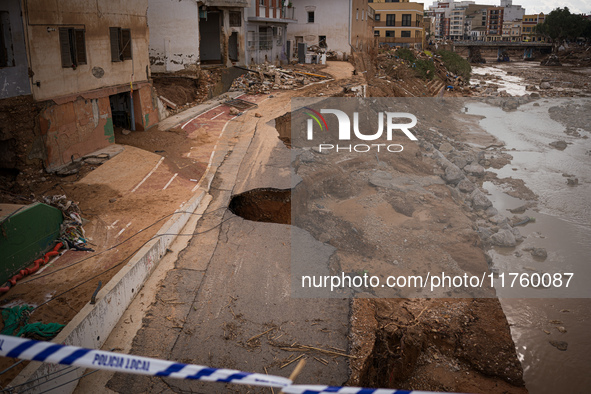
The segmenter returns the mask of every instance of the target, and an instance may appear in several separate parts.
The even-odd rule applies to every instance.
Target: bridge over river
[[[518,42],[500,41],[457,41],[453,43],[454,50],[457,48],[468,48],[468,60],[472,62],[482,62],[482,58],[480,53],[481,49],[497,49],[497,58],[502,60],[505,56],[505,51],[508,49],[523,49],[523,59],[532,59],[534,51],[542,52],[549,51],[552,47],[552,43],[540,42],[526,42],[522,41]]]

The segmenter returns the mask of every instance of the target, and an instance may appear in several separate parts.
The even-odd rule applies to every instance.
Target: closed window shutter
[[[84,30],[76,30],[75,32],[76,54],[77,63],[80,64],[87,64],[86,54],[85,41],[85,34]]]
[[[109,28],[110,32],[110,40],[111,52],[112,62],[117,62],[121,61],[119,44],[119,33],[120,29],[116,27],[111,27]]]
[[[130,29],[121,29],[121,45],[122,59],[124,60],[128,60],[132,59],[132,47],[131,34]]]
[[[61,55],[61,59],[62,67],[66,68],[72,66],[72,62],[70,50],[69,29],[67,28],[59,28],[59,40]]]

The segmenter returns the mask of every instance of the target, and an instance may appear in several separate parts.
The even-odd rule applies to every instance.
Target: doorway
[[[228,55],[230,60],[233,61],[238,61],[238,33],[234,32],[230,35],[228,43]]]
[[[109,96],[111,110],[113,122],[113,126],[116,128],[131,130],[131,106],[130,93],[128,92],[121,93]]]
[[[201,62],[207,64],[218,64],[222,63],[221,50],[221,42],[220,37],[221,33],[220,18],[220,11],[206,11],[205,17],[200,18],[199,22],[200,44],[200,54]]]

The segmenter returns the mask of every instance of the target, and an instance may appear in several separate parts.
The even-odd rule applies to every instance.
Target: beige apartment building
[[[521,34],[522,20],[517,20],[515,21],[504,21],[502,29],[502,41],[517,42],[521,41]]]
[[[377,0],[369,4],[374,11],[374,35],[378,44],[387,44],[393,46],[409,47],[421,49],[425,46],[425,32],[423,16],[424,10],[424,4],[412,2],[405,0],[398,2],[386,2],[383,0]]]

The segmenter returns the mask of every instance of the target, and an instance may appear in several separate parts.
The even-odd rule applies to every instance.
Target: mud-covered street
[[[102,349],[186,363],[287,377],[301,359],[308,361],[295,383],[451,392],[512,393],[542,393],[548,388],[580,392],[591,385],[584,375],[591,363],[587,336],[591,306],[583,282],[591,274],[586,264],[591,227],[587,210],[591,170],[589,166],[589,112],[588,66],[541,67],[528,62],[474,66],[470,82],[453,76],[443,61],[436,63],[437,78],[427,80],[417,75],[410,63],[386,51],[376,60],[363,56],[300,72],[323,73],[299,87],[247,94],[237,91],[223,94],[216,102],[189,103],[165,122],[144,132],[115,129],[115,140],[124,150],[111,158],[85,162],[76,174],[60,176],[27,169],[14,178],[15,192],[4,192],[6,201],[29,199],[20,190],[27,190],[36,197],[59,192],[67,195],[90,220],[86,230],[97,251],[111,253],[78,268],[75,275],[66,269],[84,253],[74,252],[51,265],[44,274],[60,280],[43,279],[44,293],[26,279],[0,300],[3,306],[18,305],[23,300],[40,307],[31,320],[68,323],[85,310],[100,278],[104,284],[124,269],[130,255],[157,234],[155,224],[181,212],[197,193],[202,193],[199,206],[166,247],[143,287],[133,287],[131,301],[107,338],[99,338]],[[305,109],[338,108],[352,112],[360,102],[377,112],[393,105],[397,112],[416,114],[415,142],[398,133],[393,140],[405,148],[401,151],[323,151],[303,140]],[[441,287],[430,291],[399,286],[336,286],[336,289],[302,287],[302,275],[361,277],[417,276],[444,271],[449,274],[498,279],[503,272],[534,274],[575,272],[576,287],[555,292],[524,286],[528,292],[505,293],[495,289]],[[213,383],[100,371],[79,380],[75,392],[269,392],[269,388]],[[2,377],[4,386],[24,368],[25,362]],[[326,115],[325,129],[337,130],[336,120]],[[73,293],[74,277],[83,283]],[[376,130],[375,120],[370,120],[368,130]]]

